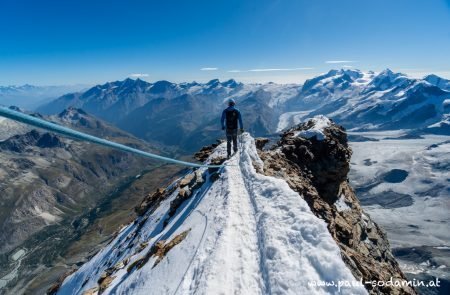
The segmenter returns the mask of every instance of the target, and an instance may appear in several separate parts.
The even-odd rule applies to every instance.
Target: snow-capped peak
[[[445,79],[434,74],[431,74],[426,76],[422,79],[424,80],[431,84],[440,88],[447,91],[450,91],[450,80]]]
[[[385,69],[373,78],[373,79],[369,84],[369,88],[372,90],[379,90],[383,91],[392,87],[397,86],[403,85],[409,81],[411,80],[405,75],[401,73],[395,73],[389,69]]]

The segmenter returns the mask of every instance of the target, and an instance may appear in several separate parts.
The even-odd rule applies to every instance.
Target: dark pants
[[[231,155],[231,141],[233,141],[233,148],[234,152],[237,152],[238,148],[237,143],[237,129],[226,129],[227,145],[227,151],[228,155]]]

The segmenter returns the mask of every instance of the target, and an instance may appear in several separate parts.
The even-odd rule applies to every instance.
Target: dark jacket
[[[229,106],[229,107],[225,109],[222,113],[221,122],[222,128],[231,129],[237,129],[238,127],[238,122],[239,120],[239,125],[242,130],[243,126],[242,119],[240,111],[233,106]]]

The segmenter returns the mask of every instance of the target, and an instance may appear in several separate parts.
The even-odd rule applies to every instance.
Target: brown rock
[[[97,295],[99,291],[99,288],[98,287],[94,287],[92,288],[87,290],[82,294],[85,295]]]
[[[105,291],[115,278],[115,276],[107,276],[103,279],[97,283],[99,283],[99,294],[101,294]]]
[[[189,186],[193,184],[194,183],[196,174],[194,173],[190,173],[187,175],[182,179],[181,180],[179,184],[180,187]]]
[[[158,257],[153,266],[154,267],[159,263],[160,263],[165,256],[171,249],[177,245],[186,238],[187,234],[189,233],[190,229],[185,231],[174,237],[171,241],[167,243],[163,240],[156,242],[146,254],[145,256],[135,261],[127,268],[127,272],[131,272],[135,268],[139,269],[148,262],[151,257],[156,256]]]
[[[201,162],[204,162],[212,153],[217,146],[223,142],[222,140],[218,140],[217,143],[213,144],[209,146],[204,146],[206,147],[201,148],[201,150],[194,155],[194,158]]]
[[[183,241],[186,237],[190,230],[190,229],[181,233],[172,239],[169,243],[165,244],[164,241],[161,241],[156,244],[157,249],[155,255],[158,257],[153,266],[154,267],[159,263],[162,261],[162,260],[171,249]]]
[[[269,141],[269,139],[265,138],[264,138],[258,137],[260,138],[255,138],[255,145],[257,149],[262,150],[264,147]]]
[[[162,188],[158,188],[154,193],[150,194],[147,195],[143,200],[140,205],[135,208],[136,213],[140,216],[144,215],[148,210],[152,208],[157,206],[161,201],[167,197],[166,190]]]
[[[390,246],[385,233],[364,213],[354,192],[346,179],[350,168],[350,158],[352,153],[347,143],[347,137],[344,129],[334,124],[324,130],[326,136],[325,140],[307,139],[294,136],[294,131],[303,130],[313,127],[311,121],[304,124],[300,124],[282,135],[281,139],[271,151],[257,151],[264,163],[263,169],[257,169],[257,171],[266,175],[283,178],[293,190],[297,191],[306,201],[315,215],[326,222],[330,233],[340,247],[343,259],[356,278],[365,281],[388,281],[391,277],[399,279],[406,279],[397,262],[391,253]],[[411,287],[386,287],[382,288],[366,285],[366,289],[372,294],[417,294]],[[336,209],[335,202],[341,194],[350,208],[341,212]]]

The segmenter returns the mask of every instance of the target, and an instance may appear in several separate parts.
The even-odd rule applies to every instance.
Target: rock
[[[180,189],[177,196],[176,196],[174,200],[171,201],[170,206],[168,213],[169,218],[173,216],[184,201],[188,199],[191,195],[192,194],[191,190],[187,187]],[[166,222],[169,220],[166,220],[165,224],[166,225],[167,224]]]
[[[183,241],[186,237],[190,230],[190,229],[181,233],[173,238],[169,243],[165,244],[164,241],[159,241],[161,242],[156,243],[156,251],[155,255],[158,257],[153,266],[154,267],[162,261],[162,260],[171,249]]]
[[[65,279],[66,278],[77,270],[76,268],[73,269],[65,273],[61,276],[59,278],[54,284],[53,283],[49,289],[48,289],[46,294],[49,295],[54,295],[58,293],[58,291]]]
[[[195,173],[190,173],[184,177],[180,182],[179,185],[180,187],[189,186],[195,181]]]
[[[210,164],[211,165],[222,165],[226,160],[227,159],[222,157],[219,157],[211,159]],[[211,174],[219,170],[219,168],[208,168],[208,172]]]
[[[100,279],[98,283],[99,283],[99,292],[97,293],[101,294],[105,291],[115,278],[115,276],[107,276],[103,278]]]
[[[136,213],[140,216],[144,215],[149,209],[155,207],[163,200],[167,197],[166,189],[160,188],[153,193],[147,195],[143,200],[140,205],[135,208]]]
[[[190,229],[185,231],[174,237],[171,241],[167,243],[163,240],[156,242],[146,254],[144,257],[138,259],[132,263],[130,265],[127,269],[127,272],[130,273],[135,268],[139,269],[143,266],[149,261],[151,257],[156,256],[158,257],[153,266],[154,267],[159,263],[160,263],[167,253],[174,247],[183,241],[186,237],[190,230]]]
[[[344,128],[334,124],[332,124],[324,130],[326,137],[322,140],[317,140],[315,136],[309,139],[295,136],[295,132],[304,131],[312,126],[312,121],[306,123],[300,124],[283,134],[281,139],[278,144],[286,158],[298,165],[303,170],[308,170],[312,172],[314,176],[313,181],[315,186],[319,191],[323,198],[331,204],[335,202],[337,198],[340,183],[347,179],[347,175],[350,169],[350,159],[352,152],[347,143],[347,137]]]
[[[258,137],[260,138],[255,138],[255,145],[257,149],[262,150],[264,147],[269,141],[269,139],[265,138],[264,138]]]
[[[22,153],[31,147],[35,146],[41,148],[50,148],[65,147],[64,143],[60,140],[58,136],[52,134],[47,132],[41,133],[34,129],[29,132],[24,134],[15,135],[1,142],[0,143],[0,150],[6,150],[18,153]]]
[[[32,161],[28,159],[24,158],[12,158],[14,159],[10,159],[17,165],[17,169],[22,170],[20,171],[24,170],[29,169],[35,166],[35,163]]]
[[[64,147],[64,145],[60,139],[56,136],[52,134],[48,133],[44,133],[38,140],[36,143],[36,146],[43,148],[51,148],[60,147],[60,148]]]
[[[364,212],[353,190],[348,182],[347,177],[350,167],[351,150],[347,142],[347,138],[344,128],[332,123],[323,130],[325,138],[319,141],[314,137],[309,139],[293,136],[297,131],[306,130],[312,126],[311,122],[298,125],[284,133],[280,141],[269,151],[259,151],[259,155],[264,164],[263,169],[256,169],[259,173],[284,179],[292,189],[298,192],[306,201],[315,215],[326,222],[330,233],[340,248],[343,259],[356,278],[365,281],[387,281],[392,277],[398,279],[406,279],[397,262],[391,253],[390,246],[385,233]],[[366,289],[372,294],[416,294],[413,288],[407,287],[373,287],[366,284]],[[339,197],[343,197],[350,208],[343,211],[337,210],[335,203]]]
[[[194,158],[198,160],[199,161],[204,162],[212,153],[217,146],[223,142],[222,140],[218,140],[217,143],[207,146],[203,147],[200,151],[194,154]]]
[[[94,287],[92,288],[87,290],[82,294],[85,295],[97,295],[99,291],[99,288],[98,287]]]

